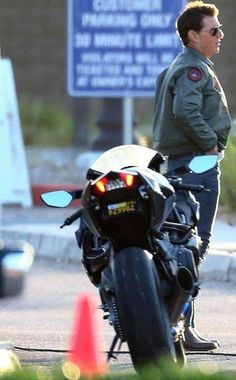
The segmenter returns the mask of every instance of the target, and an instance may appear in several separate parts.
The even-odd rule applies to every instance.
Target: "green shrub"
[[[224,160],[222,161],[221,168],[222,175],[221,180],[221,189],[220,204],[228,207],[231,211],[236,211],[236,172],[235,168],[236,148],[236,137],[233,133],[229,139],[226,151]]]
[[[101,377],[94,377],[94,380],[163,380],[227,380],[231,380],[235,379],[235,372],[218,371],[206,366],[200,370],[188,369],[180,371],[175,367],[168,366],[164,369],[150,368],[146,368],[141,371],[140,374],[131,374],[124,371],[119,373],[115,373],[109,372],[107,376]],[[0,376],[1,380],[37,380],[41,379],[46,380],[67,380],[60,369],[56,370],[42,369],[28,370],[22,370]],[[79,378],[72,376],[70,380],[87,380],[82,376]]]
[[[59,105],[52,104],[45,101],[38,100],[22,99],[19,106],[22,128],[23,129],[24,141],[26,145],[30,145],[43,147],[54,146],[67,146],[71,144],[73,135],[73,128],[72,117]]]

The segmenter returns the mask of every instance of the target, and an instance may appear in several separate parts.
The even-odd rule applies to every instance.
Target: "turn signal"
[[[128,174],[124,176],[124,180],[125,180],[127,186],[129,187],[133,185],[134,180],[134,176],[130,174]]]
[[[95,185],[97,189],[101,192],[105,192],[106,190],[106,186],[105,186],[107,182],[106,178],[104,178],[102,179],[95,183],[97,184]]]

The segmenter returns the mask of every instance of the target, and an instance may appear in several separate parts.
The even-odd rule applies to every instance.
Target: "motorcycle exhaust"
[[[177,271],[172,288],[169,300],[168,301],[167,306],[170,322],[171,324],[175,324],[180,316],[181,312],[186,301],[187,301],[193,290],[194,281],[191,272],[185,267],[180,267]]]

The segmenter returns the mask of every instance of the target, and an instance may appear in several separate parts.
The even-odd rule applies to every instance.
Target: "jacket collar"
[[[207,58],[198,51],[196,49],[188,47],[185,46],[184,48],[184,52],[185,54],[189,54],[194,56],[202,60],[203,61],[213,69],[214,65],[214,64],[211,60]]]

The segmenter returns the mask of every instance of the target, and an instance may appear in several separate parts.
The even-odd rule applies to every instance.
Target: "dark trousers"
[[[197,225],[199,235],[202,241],[200,256],[203,258],[206,256],[209,247],[210,239],[215,218],[218,206],[219,197],[220,191],[220,169],[218,165],[210,170],[206,172],[201,174],[191,173],[184,174],[183,179],[183,183],[187,183],[198,184],[202,185],[211,191],[209,192],[194,193],[196,199],[200,204],[200,218]],[[188,164],[193,157],[193,155],[187,155],[185,156],[177,157],[168,159],[168,172],[171,172],[171,174],[178,175],[178,168]],[[194,327],[194,301],[192,301],[185,325],[187,327],[188,326]]]
[[[195,193],[194,195],[196,199],[200,204],[200,218],[197,225],[199,235],[202,241],[201,253],[200,254],[202,259],[205,256],[209,247],[210,239],[215,218],[218,206],[219,197],[220,191],[220,170],[218,165],[210,170],[206,172],[201,174],[191,173],[184,174],[183,179],[183,183],[190,183],[198,185],[199,184],[205,187],[211,191],[209,192],[205,192]],[[193,155],[180,156],[182,157],[170,158],[168,160],[168,171],[178,176],[178,168],[183,166],[189,163]]]

